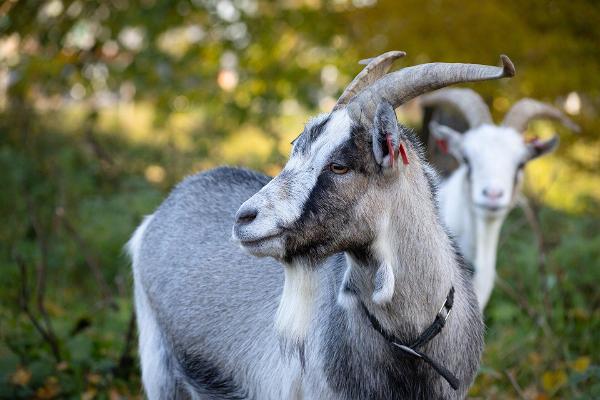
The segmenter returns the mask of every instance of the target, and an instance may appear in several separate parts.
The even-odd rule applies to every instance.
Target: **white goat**
[[[471,89],[444,89],[421,97],[421,103],[423,107],[448,106],[462,114],[470,128],[462,134],[452,128],[440,124],[433,119],[429,125],[430,133],[445,146],[447,150],[458,162],[459,166],[441,185],[439,192],[440,210],[446,225],[454,235],[465,258],[472,263],[475,269],[474,285],[481,311],[485,308],[493,289],[495,277],[497,249],[500,230],[506,217],[515,204],[520,191],[524,166],[531,160],[555,150],[559,142],[557,136],[544,140],[525,141],[523,133],[532,119],[543,118],[557,119],[575,132],[580,128],[553,106],[531,99],[522,99],[515,104],[506,115],[501,125],[494,125],[489,109],[481,97]]]

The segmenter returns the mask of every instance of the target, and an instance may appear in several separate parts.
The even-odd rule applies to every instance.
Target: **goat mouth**
[[[504,211],[508,209],[508,206],[500,205],[494,205],[479,203],[475,203],[475,207],[476,207],[481,210],[493,213],[499,213]]]
[[[281,258],[284,250],[284,242],[282,238],[282,232],[277,232],[279,233],[264,236],[259,238],[245,238],[238,241],[240,248],[252,256],[261,257],[268,257]]]
[[[259,246],[265,243],[279,238],[282,236],[282,232],[278,232],[278,233],[273,234],[262,237],[249,239],[242,239],[244,238],[239,239],[239,243],[244,247],[246,247],[250,248]]]

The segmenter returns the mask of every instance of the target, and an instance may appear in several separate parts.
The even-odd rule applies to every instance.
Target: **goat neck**
[[[471,205],[471,200],[469,194],[469,187],[467,175],[468,173],[466,166],[460,166],[441,184],[438,194],[440,213],[446,226],[452,228],[452,233],[464,257],[469,260],[473,260],[475,256],[475,237],[472,233],[474,226],[474,217],[471,211],[471,207],[462,207],[465,204]]]
[[[478,302],[481,310],[486,306],[493,289],[496,272],[496,266],[497,250],[500,232],[505,216],[488,217],[475,214],[474,219],[475,229],[471,230],[475,237],[471,239],[475,244],[475,255],[474,262],[477,267],[475,274],[474,281],[475,290],[478,298]]]
[[[393,332],[401,327],[410,330],[410,334],[414,334],[430,324],[446,297],[456,278],[456,262],[452,244],[440,224],[429,187],[429,177],[423,169],[417,167],[405,169],[396,185],[391,188],[388,196],[383,200],[381,216],[377,223],[376,236],[369,249],[345,253],[348,265],[340,297],[343,302],[349,291],[353,293],[381,323],[387,329]],[[388,302],[377,297],[377,291],[386,289],[381,287],[389,284],[388,279],[392,279]]]

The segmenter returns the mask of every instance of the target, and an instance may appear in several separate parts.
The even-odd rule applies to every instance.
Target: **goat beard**
[[[318,285],[319,281],[318,274],[314,269],[309,266],[302,264],[285,266],[284,273],[285,277],[283,290],[279,306],[276,315],[275,322],[275,326],[280,338],[281,349],[284,354],[288,356],[294,354],[297,350],[302,367],[304,367],[304,345],[306,338],[313,316],[315,308],[315,301],[318,291]]]

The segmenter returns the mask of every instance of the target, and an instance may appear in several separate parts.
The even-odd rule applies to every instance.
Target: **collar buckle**
[[[438,316],[443,317],[443,318],[445,322],[448,318],[452,310],[452,306],[448,306],[448,297],[446,300],[439,310],[437,314]],[[445,316],[443,313],[444,309],[445,311]]]

